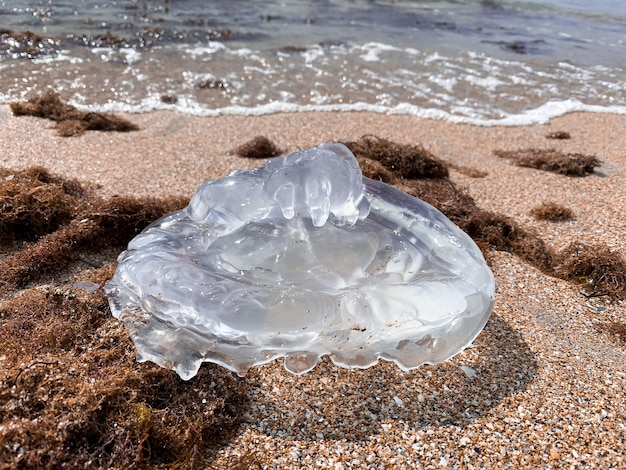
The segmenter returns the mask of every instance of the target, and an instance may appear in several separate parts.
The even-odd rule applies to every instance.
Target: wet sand
[[[405,372],[384,361],[367,370],[344,370],[323,359],[312,372],[298,377],[288,374],[279,362],[253,369],[245,379],[250,385],[243,422],[217,452],[214,463],[218,469],[243,456],[252,456],[251,462],[265,468],[521,468],[585,466],[592,468],[621,468],[626,466],[626,415],[623,409],[626,385],[626,343],[605,330],[608,321],[625,322],[626,303],[606,297],[585,297],[577,284],[549,277],[508,252],[491,252],[490,257],[497,285],[496,304],[490,321],[473,346],[446,363]],[[484,178],[473,178],[458,169],[451,172],[453,182],[467,191],[481,208],[509,216],[523,227],[535,229],[547,244],[559,250],[574,240],[607,247],[626,257],[626,116],[584,113],[569,114],[542,125],[519,127],[480,127],[414,118],[363,113],[309,113],[246,117],[200,118],[165,112],[123,116],[140,126],[139,132],[121,133],[89,132],[74,138],[58,137],[51,122],[31,117],[13,117],[8,106],[0,106],[0,165],[17,170],[40,164],[54,173],[99,185],[96,191],[105,197],[116,195],[152,196],[189,195],[205,179],[223,176],[235,169],[257,166],[263,162],[242,160],[231,151],[256,135],[265,135],[288,153],[324,142],[354,140],[369,133],[401,143],[419,143],[450,164],[487,172]],[[576,178],[518,166],[495,156],[494,151],[533,147],[594,155],[604,162],[591,176]],[[575,220],[557,223],[534,220],[529,211],[543,202],[556,202],[573,210]],[[546,133],[569,131],[571,140],[547,139]]]

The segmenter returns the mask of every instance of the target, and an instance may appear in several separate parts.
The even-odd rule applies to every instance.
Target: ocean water
[[[196,115],[253,114],[315,110],[359,110],[407,114],[489,125],[511,125],[541,122],[573,110],[626,113],[626,2],[622,0],[452,0],[446,1],[392,0],[124,0],[0,0],[0,103],[8,103],[51,88],[81,109],[138,112],[169,108]]]

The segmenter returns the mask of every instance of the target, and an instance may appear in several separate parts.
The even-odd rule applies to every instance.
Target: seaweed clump
[[[535,265],[546,269],[550,264],[551,255],[546,245],[532,233],[523,229],[511,219],[505,216],[480,209],[472,198],[465,192],[457,188],[449,178],[448,164],[436,157],[418,145],[404,145],[368,136],[348,145],[359,160],[364,176],[381,180],[395,186],[413,196],[421,199],[437,208],[473,238],[486,256],[491,248],[512,252]]]
[[[277,146],[271,140],[264,136],[257,136],[252,139],[237,147],[234,151],[236,155],[242,158],[257,159],[265,159],[272,158],[281,154],[283,151]]]
[[[9,248],[16,242],[28,242],[17,249],[8,251],[0,260],[0,294],[10,289],[22,288],[32,281],[54,272],[74,259],[81,250],[94,250],[125,246],[128,241],[154,220],[164,214],[183,207],[187,203],[184,198],[152,199],[137,199],[129,197],[115,197],[105,200],[96,197],[76,180],[63,178],[50,174],[45,168],[34,167],[17,172],[0,167],[0,195],[4,201],[0,209],[0,245]]]
[[[0,28],[0,55],[8,55],[15,57],[30,59],[55,52],[56,41],[48,38],[44,38],[30,30],[22,31],[16,31],[4,28]]]
[[[512,160],[514,164],[518,166],[538,169],[557,173],[569,176],[584,176],[593,173],[595,167],[600,166],[602,162],[594,156],[586,155],[578,153],[564,153],[550,149],[536,149],[532,148],[513,151],[495,150],[495,156]]]
[[[570,133],[565,131],[556,131],[554,132],[548,133],[545,137],[549,139],[566,140],[571,138],[571,137]]]
[[[537,220],[543,220],[551,222],[560,222],[572,220],[574,219],[574,214],[571,209],[552,202],[545,203],[545,202],[540,205],[533,208],[530,212]]]
[[[20,359],[10,357],[4,361],[7,367],[0,373],[0,424],[4,428],[0,450],[0,466],[11,468],[151,468],[164,465],[206,468],[216,452],[237,427],[244,402],[245,383],[216,366],[204,367],[192,381],[184,382],[175,373],[152,364],[139,365],[133,361],[134,349],[125,331],[110,315],[105,297],[101,289],[89,295],[74,290],[28,293],[2,306],[3,337],[0,341],[2,353],[18,347]]]
[[[397,177],[381,163],[378,161],[361,155],[357,155],[357,160],[364,176],[376,180],[389,184],[393,184]]]
[[[498,45],[502,49],[508,52],[512,52],[523,55],[530,54],[537,54],[542,52],[546,41],[538,39],[527,41],[522,40],[504,41],[498,41],[484,40],[483,43]]]
[[[476,168],[463,166],[461,165],[449,164],[449,167],[471,178],[483,178],[487,176],[488,172],[481,170]]]
[[[228,82],[220,79],[208,79],[200,81],[195,86],[200,89],[225,89],[229,87]]]
[[[605,331],[610,334],[624,346],[626,346],[626,323],[619,321],[615,321],[601,322],[597,325],[601,331]]]
[[[169,104],[174,104],[178,101],[178,97],[176,95],[172,94],[164,94],[160,96],[160,100],[162,103]]]
[[[69,222],[85,203],[85,190],[79,182],[75,180],[60,178],[50,174],[45,168],[36,166],[22,171],[11,171],[5,168],[0,168],[0,199],[2,203],[0,207],[0,244],[21,240],[30,241],[53,231]]]
[[[554,256],[553,265],[553,271],[556,276],[563,279],[577,282],[583,285],[589,297],[608,296],[612,298],[626,298],[626,260],[618,253],[606,247],[591,246],[583,243],[572,243]]]
[[[587,296],[607,295],[614,298],[626,298],[626,261],[620,255],[605,248],[578,244],[572,244],[558,252],[547,245],[534,230],[523,227],[512,219],[504,215],[481,209],[470,195],[460,189],[448,178],[447,171],[449,165],[439,159],[433,160],[432,154],[415,152],[420,146],[404,145],[377,138],[365,137],[349,145],[359,161],[364,176],[380,180],[393,185],[413,196],[422,199],[437,208],[475,240],[489,262],[489,252],[493,249],[512,253],[549,275],[582,284]],[[438,168],[433,172],[417,172],[414,168],[431,168],[434,162],[445,170]],[[419,158],[423,158],[427,161],[420,165]],[[402,159],[408,157],[409,164]]]
[[[421,145],[403,145],[372,135],[363,137],[355,142],[343,142],[357,157],[366,158],[377,161],[383,165],[386,169],[394,173],[400,178],[413,179],[432,179],[447,178],[449,174],[447,165]]]
[[[0,419],[0,468],[148,468],[165,466],[206,468],[240,423],[247,384],[221,368],[207,365],[192,381],[184,382],[172,371],[154,365],[134,363],[134,348],[122,324],[112,317],[102,287],[115,271],[115,257],[134,235],[159,216],[184,206],[187,201],[179,198],[156,199],[114,198],[103,200],[76,181],[60,178],[39,167],[20,171],[0,168],[0,193],[7,202],[0,213],[0,247],[4,255],[0,260]]]
[[[64,137],[76,136],[90,130],[124,132],[135,131],[139,129],[136,125],[115,115],[107,113],[83,112],[62,101],[56,92],[49,90],[40,96],[32,97],[25,102],[15,102],[10,104],[11,110],[15,116],[33,116],[48,119],[57,123],[58,134]]]

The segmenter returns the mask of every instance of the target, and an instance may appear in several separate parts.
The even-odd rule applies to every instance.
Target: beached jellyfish
[[[194,376],[203,362],[215,362],[243,376],[252,367],[283,357],[286,369],[296,375],[310,370],[324,354],[337,365],[348,368],[367,368],[381,359],[394,362],[403,370],[446,360],[468,346],[483,328],[493,307],[495,279],[474,242],[435,208],[386,184],[363,177],[354,155],[342,144],[325,144],[281,158],[272,159],[262,168],[234,172],[225,178],[206,182],[197,191],[186,208],[162,217],[137,236],[119,257],[117,272],[105,288],[114,315],[124,322],[137,349],[140,362],[148,360],[176,371],[184,380]]]

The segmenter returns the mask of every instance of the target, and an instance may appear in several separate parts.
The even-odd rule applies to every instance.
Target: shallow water
[[[0,102],[10,102],[51,86],[80,108],[141,112],[156,109],[172,109],[199,115],[248,114],[311,110],[364,110],[409,114],[485,124],[527,124],[575,110],[626,112],[626,42],[626,6],[619,0],[595,1],[591,10],[587,2],[558,0],[530,1],[337,1],[203,1],[199,0],[121,1],[84,0],[76,3],[57,0],[39,1],[0,0],[0,29],[35,32],[39,38],[0,36]]]

